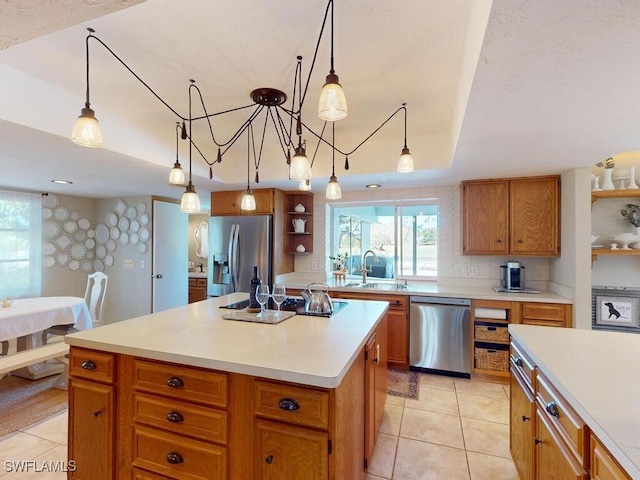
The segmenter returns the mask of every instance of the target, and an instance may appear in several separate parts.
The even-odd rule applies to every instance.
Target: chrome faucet
[[[367,273],[371,273],[371,270],[367,270],[366,265],[366,258],[367,254],[371,253],[373,256],[375,262],[378,262],[378,258],[375,253],[371,250],[366,250],[368,251],[365,251],[362,257],[362,265],[361,263],[362,271],[362,283],[365,284],[367,279]]]

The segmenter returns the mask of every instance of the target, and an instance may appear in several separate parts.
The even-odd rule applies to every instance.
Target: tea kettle
[[[329,286],[323,283],[312,283],[307,285],[307,288],[301,292],[301,296],[305,299],[304,311],[305,313],[324,314],[333,314],[333,304],[328,294]],[[325,287],[324,289],[312,289],[313,285],[317,285]]]
[[[292,224],[295,232],[300,233],[304,233],[305,229],[306,220],[299,218],[294,218],[296,219],[292,219]]]

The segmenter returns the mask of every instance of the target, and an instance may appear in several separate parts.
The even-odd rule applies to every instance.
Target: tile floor
[[[478,381],[422,374],[418,401],[388,396],[382,425],[378,437],[367,480],[391,479],[396,480],[497,480],[518,479],[509,451],[509,417],[508,386]],[[66,473],[34,471],[10,472],[5,461],[34,460],[37,467],[66,459],[67,412],[65,411],[24,429],[0,438],[0,476],[3,480],[13,478],[41,480],[66,479]]]

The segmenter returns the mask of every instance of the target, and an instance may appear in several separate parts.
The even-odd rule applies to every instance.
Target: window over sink
[[[437,251],[438,209],[436,199],[417,202],[373,202],[353,204],[336,204],[331,207],[331,223],[332,221],[330,256],[335,258],[338,254],[347,255],[345,263],[348,275],[361,275],[362,254],[369,249],[376,253],[377,262],[371,254],[366,257],[367,276],[372,277],[390,279],[431,279],[437,277]]]

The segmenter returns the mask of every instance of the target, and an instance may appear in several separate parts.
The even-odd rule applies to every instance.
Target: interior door
[[[152,276],[152,313],[188,304],[188,215],[182,212],[179,204],[162,201],[154,199],[153,203]]]

